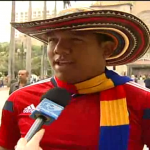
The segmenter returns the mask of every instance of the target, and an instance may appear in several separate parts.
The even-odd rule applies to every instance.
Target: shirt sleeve
[[[12,94],[11,95],[5,103],[2,111],[1,125],[0,130],[0,146],[7,149],[14,149],[14,147],[17,143],[17,141],[18,141],[20,137],[20,133],[17,120],[17,113],[16,113],[14,105],[15,94],[16,93]]]
[[[143,132],[142,137],[144,144],[146,144],[149,149],[150,147],[150,92],[147,92],[147,96],[145,101],[144,99],[145,102],[144,103],[143,115],[142,124],[142,130]]]

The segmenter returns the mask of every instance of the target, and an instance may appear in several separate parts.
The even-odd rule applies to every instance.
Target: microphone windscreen
[[[54,102],[64,107],[69,104],[69,103],[71,99],[71,93],[69,93],[66,89],[62,88],[54,87],[56,88],[53,88],[48,91],[41,97],[41,101],[45,98]]]

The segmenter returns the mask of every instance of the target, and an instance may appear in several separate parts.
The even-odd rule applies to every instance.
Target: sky
[[[0,1],[0,42],[3,42],[8,41],[9,43],[10,35],[10,23],[9,25],[11,18],[11,1],[4,1],[6,2]]]
[[[0,27],[0,42],[10,42],[10,33],[11,25],[10,27],[11,17],[11,6],[12,2],[10,1],[0,1],[0,22],[1,20]],[[30,2],[26,1],[16,1],[16,12],[19,11],[27,11],[28,9],[28,3]],[[76,1],[78,2],[71,1],[71,6],[75,6],[73,7],[80,6],[89,6],[91,3],[91,1]],[[32,3],[32,7],[34,8],[43,7],[43,1],[33,1]],[[57,8],[58,10],[62,10],[63,8],[63,2],[61,1],[57,1]],[[55,1],[48,1],[47,3],[47,7],[49,7],[53,9],[54,9],[54,7]]]

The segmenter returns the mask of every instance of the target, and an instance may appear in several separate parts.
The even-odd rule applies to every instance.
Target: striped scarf
[[[120,76],[116,73],[112,71],[106,69],[105,73],[103,73],[103,74],[86,81],[73,85],[72,88],[68,89],[66,90],[75,91],[76,89],[76,93],[81,94],[88,94],[100,92],[100,125],[99,144],[99,150],[127,150],[128,145],[129,129],[129,120],[127,107],[126,96],[124,89],[122,85],[132,80],[129,78],[124,76]],[[56,82],[54,83],[58,83],[57,80],[58,80],[56,77],[51,79],[52,83],[53,83],[54,79]],[[61,84],[57,86],[61,87]]]

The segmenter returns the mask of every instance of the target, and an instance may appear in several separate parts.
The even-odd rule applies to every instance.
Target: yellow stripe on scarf
[[[111,101],[100,101],[101,117],[102,115],[100,122],[100,126],[113,126],[124,125],[129,124],[128,112],[127,109],[126,98],[122,98],[124,99],[120,99]]]
[[[104,72],[103,74],[98,76],[86,81],[76,84],[75,85],[79,94],[89,94],[98,92],[106,90],[114,87],[114,84],[112,80],[107,78]]]

